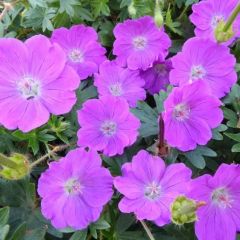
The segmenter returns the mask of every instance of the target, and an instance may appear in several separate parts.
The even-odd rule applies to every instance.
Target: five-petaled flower
[[[52,162],[47,170],[41,174],[38,184],[38,192],[42,199],[41,204],[41,210],[43,214],[56,228],[61,229],[68,227],[75,229],[85,229],[90,223],[94,222],[99,218],[104,206],[111,198],[113,193],[112,186],[112,177],[108,169],[101,166],[101,158],[95,151],[89,150],[88,152],[83,149],[78,148],[69,152],[65,157],[56,162]]]
[[[64,52],[59,45],[51,43],[47,37],[41,35],[37,35],[28,39],[24,43],[16,39],[8,38],[4,38],[0,39],[0,107],[1,111],[0,118],[0,123],[8,129],[14,129],[19,128],[22,132],[27,132],[36,128],[46,123],[49,119],[50,113],[57,115],[68,113],[76,102],[76,95],[74,90],[78,88],[80,80],[78,76],[72,68],[66,64],[67,60]]]
[[[215,239],[228,240],[236,240],[236,233],[240,228],[240,194],[239,190],[240,178],[240,166],[233,164],[230,165],[226,164],[221,164],[213,176],[206,174],[195,179],[191,183],[190,197],[198,201],[203,201],[207,204],[198,209],[197,216],[198,214],[198,220],[195,224],[195,232],[199,240],[211,240]]]
[[[178,195],[183,194],[188,192],[188,187],[191,176],[191,170],[182,163],[173,164],[166,166],[164,162],[160,157],[154,156],[143,150],[140,150],[133,158],[131,163],[125,163],[122,167],[122,176],[116,177],[114,180],[114,185],[118,191],[124,195],[123,199],[120,201],[119,206],[120,211],[127,213],[135,213],[137,219],[144,220],[144,219],[153,221],[160,226],[170,223],[170,205]]]

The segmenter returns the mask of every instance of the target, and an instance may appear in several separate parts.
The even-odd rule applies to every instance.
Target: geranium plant
[[[231,240],[240,239],[240,131],[240,88],[238,78],[240,54],[240,2],[236,0],[178,0],[174,1],[154,0],[2,0],[0,7],[0,240],[88,240],[92,239],[107,240],[158,240]]]

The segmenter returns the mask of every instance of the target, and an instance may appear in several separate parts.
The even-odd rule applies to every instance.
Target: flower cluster
[[[233,240],[240,229],[240,192],[238,188],[240,181],[240,165],[221,164],[214,176],[206,175],[191,179],[192,171],[183,163],[174,163],[167,165],[161,157],[155,156],[144,150],[134,149],[135,156],[122,166],[122,176],[112,177],[110,171],[102,166],[101,157],[111,157],[123,154],[125,149],[129,148],[139,141],[146,141],[139,136],[141,123],[132,109],[140,102],[162,90],[166,91],[171,84],[173,88],[163,103],[164,109],[162,115],[166,144],[183,152],[196,149],[200,145],[206,145],[212,138],[212,130],[220,125],[223,119],[222,103],[220,99],[230,92],[231,88],[237,81],[237,75],[235,69],[236,60],[228,47],[240,34],[240,17],[233,24],[234,36],[226,44],[219,44],[215,38],[214,32],[220,21],[226,21],[237,4],[237,0],[230,1],[220,0],[205,0],[193,5],[193,12],[190,19],[196,25],[195,36],[185,42],[181,51],[168,59],[168,52],[172,42],[163,27],[158,28],[152,17],[147,16],[117,24],[113,31],[115,38],[113,54],[117,57],[110,61],[105,57],[106,49],[101,46],[94,28],[81,25],[74,26],[69,29],[61,28],[54,30],[50,38],[40,35],[33,36],[24,42],[11,38],[0,39],[0,124],[11,130],[18,129],[24,132],[28,132],[37,128],[48,122],[50,114],[59,115],[69,113],[77,101],[76,93],[81,81],[91,77],[99,95],[97,99],[88,99],[77,111],[79,127],[77,134],[77,148],[58,161],[51,162],[47,170],[41,174],[38,184],[38,193],[42,199],[41,208],[43,214],[57,229],[71,228],[75,230],[84,229],[99,219],[105,205],[111,200],[113,193],[113,185],[124,196],[119,203],[119,210],[124,213],[134,213],[137,219],[153,221],[158,226],[169,224],[172,219],[170,210],[180,204],[182,209],[189,203],[196,208],[193,215],[182,216],[181,210],[177,212],[177,219],[182,223],[195,221],[195,231],[199,240],[211,240],[216,239]],[[196,201],[205,202],[198,209]]]

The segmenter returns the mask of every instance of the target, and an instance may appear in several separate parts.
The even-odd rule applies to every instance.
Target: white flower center
[[[78,49],[72,49],[68,54],[68,58],[69,58],[71,62],[78,63],[84,62],[83,61],[83,57],[84,57],[82,52]]]
[[[156,64],[154,67],[155,72],[160,76],[162,76],[162,77],[166,75],[167,73],[167,72],[165,64]]]
[[[114,135],[116,132],[117,128],[117,124],[114,122],[110,120],[105,120],[107,121],[104,121],[101,125],[100,129],[102,133],[106,136],[110,137]]]
[[[69,181],[68,179],[64,185],[64,189],[66,194],[69,195],[76,195],[82,193],[82,188],[83,188],[78,179],[74,178],[70,178]]]
[[[133,41],[133,45],[136,50],[141,50],[145,49],[145,48],[147,44],[147,39],[145,37],[141,36],[138,36],[134,38]]]
[[[17,88],[20,93],[22,96],[23,97],[28,100],[36,97],[40,96],[40,91],[41,89],[40,82],[34,78],[30,76],[25,76],[18,82],[17,83]]]
[[[190,113],[190,109],[188,105],[184,103],[179,103],[181,104],[177,104],[174,108],[173,112],[173,116],[176,120],[181,121],[183,121],[189,118]]]
[[[155,200],[159,198],[161,194],[161,186],[155,182],[153,180],[153,182],[149,184],[146,186],[145,187],[144,191],[144,195],[147,199],[151,200]]]
[[[204,66],[198,65],[197,66],[193,66],[191,69],[190,78],[190,82],[195,81],[193,80],[203,79],[206,75],[206,70],[202,67]]]
[[[231,209],[231,205],[233,200],[232,200],[230,195],[227,189],[222,187],[220,188],[218,188],[213,191],[211,196],[212,202],[222,208],[225,208],[230,207]]]
[[[122,85],[120,83],[116,83],[111,85],[110,84],[109,90],[113,96],[121,96],[123,92],[122,89]]]
[[[220,22],[225,20],[225,17],[223,15],[219,14],[218,15],[214,15],[211,20],[211,27],[214,29],[217,27]]]

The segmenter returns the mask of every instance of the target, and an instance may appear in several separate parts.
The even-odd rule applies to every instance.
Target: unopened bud
[[[177,225],[182,225],[186,223],[189,223],[194,222],[197,220],[197,216],[196,213],[197,209],[202,206],[205,205],[205,202],[197,202],[184,196],[180,196],[175,199],[171,206],[171,221]]]
[[[221,43],[226,42],[231,39],[234,35],[233,26],[231,25],[225,32],[224,30],[225,26],[225,22],[223,20],[219,22],[215,30],[214,35],[215,33],[215,37],[217,41],[217,42]]]
[[[154,13],[154,18],[155,24],[159,27],[161,27],[162,26],[164,21],[162,13],[161,6],[160,6],[161,4],[159,0],[157,0],[156,3]]]
[[[14,168],[10,167],[12,168],[3,165],[1,170],[0,171],[0,175],[4,178],[10,180],[16,180],[21,179],[28,175],[30,171],[29,164],[29,162],[25,156],[21,154],[15,153],[13,155],[9,157],[9,160],[17,164],[16,165]]]
[[[129,14],[131,17],[135,17],[137,12],[136,8],[134,7],[134,3],[133,0],[129,6],[128,5],[128,10]]]
[[[155,24],[159,27],[163,26],[164,21],[162,13],[160,9],[159,10],[155,10],[154,18]]]

